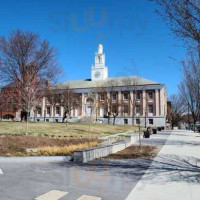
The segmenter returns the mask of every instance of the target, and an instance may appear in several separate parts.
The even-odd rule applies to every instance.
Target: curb
[[[62,161],[68,162],[72,160],[72,156],[42,156],[40,157],[0,157],[0,163],[5,162],[3,163],[8,162],[64,162]]]

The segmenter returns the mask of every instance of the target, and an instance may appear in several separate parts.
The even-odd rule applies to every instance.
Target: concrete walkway
[[[166,143],[161,150],[148,169],[145,174],[130,193],[126,200],[170,200],[200,200],[200,135],[189,132],[172,131]]]

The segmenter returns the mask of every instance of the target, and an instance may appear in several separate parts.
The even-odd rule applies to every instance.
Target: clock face
[[[94,77],[97,78],[101,77],[100,76],[100,72],[98,71],[94,73]]]

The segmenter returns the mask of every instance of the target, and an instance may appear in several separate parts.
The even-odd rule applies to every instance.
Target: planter
[[[157,129],[153,129],[153,134],[157,134]]]
[[[162,130],[161,127],[158,127],[157,130],[160,131]]]
[[[161,126],[161,130],[165,130],[165,129],[164,125],[162,128]]]
[[[148,131],[144,131],[144,138],[150,138],[150,132]]]

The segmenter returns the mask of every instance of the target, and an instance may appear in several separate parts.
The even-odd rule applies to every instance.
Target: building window
[[[149,119],[149,125],[153,125],[153,119]]]
[[[41,115],[41,107],[38,107],[37,110],[37,114]]]
[[[128,93],[124,93],[123,98],[124,100],[128,100]]]
[[[137,92],[136,96],[136,100],[140,100],[141,96],[140,92]]]
[[[50,107],[47,107],[47,111],[46,111],[48,115],[50,115],[50,111],[51,111]]]
[[[60,113],[60,107],[56,107],[56,114],[59,115]]]
[[[124,105],[124,114],[128,114],[128,105]]]
[[[140,119],[136,119],[136,124],[139,125],[140,123]]]
[[[126,124],[128,124],[128,119],[124,119],[124,124],[128,125]]]
[[[112,95],[112,100],[117,100],[117,94],[115,93],[113,94]]]
[[[99,98],[100,100],[101,101],[105,100],[104,95],[105,94],[100,94]]]
[[[112,108],[112,113],[113,113],[117,114],[118,113],[117,110],[118,109],[116,105],[113,105]]]
[[[140,114],[140,105],[136,105],[136,114]]]
[[[151,100],[153,99],[153,92],[148,92],[148,99]]]
[[[99,112],[100,117],[104,117],[105,113],[105,108],[104,107],[100,107],[100,114]]]
[[[148,105],[148,112],[149,114],[153,114],[153,105]]]

